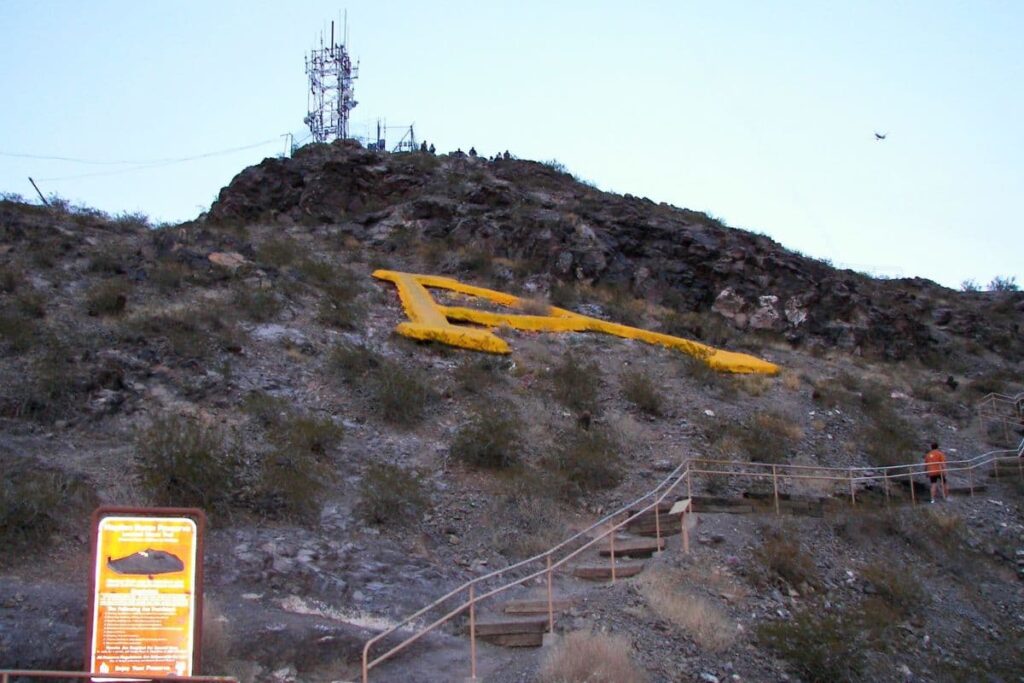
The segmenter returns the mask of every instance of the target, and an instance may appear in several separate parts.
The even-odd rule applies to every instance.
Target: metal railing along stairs
[[[857,506],[857,486],[868,484],[884,487],[886,505],[890,503],[892,485],[898,483],[909,483],[911,505],[917,505],[914,477],[925,473],[927,465],[918,462],[883,467],[835,467],[745,462],[692,458],[683,462],[646,494],[612,512],[547,551],[466,582],[367,641],[362,655],[362,683],[368,683],[370,671],[443,625],[468,613],[470,681],[477,679],[476,614],[480,602],[538,579],[546,586],[548,633],[554,632],[553,574],[586,550],[600,544],[609,546],[612,582],[616,581],[614,544],[616,533],[629,523],[654,509],[655,532],[659,546],[662,538],[660,523],[663,501],[685,488],[686,497],[679,500],[671,511],[681,515],[682,550],[690,552],[686,515],[692,514],[693,475],[771,481],[775,513],[779,514],[783,485],[809,480],[819,486],[824,482],[847,489],[851,505]],[[945,462],[947,473],[967,473],[969,494],[973,496],[976,488],[975,473],[990,467],[997,480],[1011,462],[1010,468],[1024,481],[1024,443],[1014,449],[994,450],[972,458]],[[403,630],[412,630],[403,639],[371,659],[374,647]]]

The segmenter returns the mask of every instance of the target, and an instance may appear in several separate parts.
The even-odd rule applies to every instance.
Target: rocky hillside
[[[976,455],[1021,437],[978,422],[973,407],[989,391],[1022,392],[1021,293],[958,293],[925,281],[878,281],[791,253],[767,238],[723,226],[704,215],[600,192],[537,162],[420,154],[388,155],[336,144],[303,148],[291,159],[269,159],[240,173],[203,217],[183,225],[153,227],[141,216],[0,201],[0,482],[0,666],[79,669],[89,565],[88,514],[96,504],[199,505],[208,511],[206,670],[260,682],[356,680],[361,643],[382,628],[466,580],[543,550],[647,490],[681,459],[700,455],[740,461],[850,467],[916,462],[934,439],[954,458]],[[1024,546],[1023,490],[1015,478],[978,476],[978,492],[923,511],[899,491],[888,513],[878,491],[862,490],[863,510],[849,510],[843,489],[820,481],[786,489],[789,495],[816,500],[823,516],[778,519],[748,504],[771,491],[765,482],[700,478],[694,493],[740,503],[750,514],[701,513],[692,556],[681,555],[677,540],[636,579],[609,586],[560,577],[559,588],[577,597],[557,631],[607,633],[625,643],[637,680],[1014,680],[1021,668],[1024,598],[1016,574],[1016,551]],[[764,357],[784,368],[779,377],[723,376],[678,352],[597,334],[537,334],[501,329],[513,352],[499,358],[401,339],[393,331],[405,318],[393,286],[370,277],[380,267],[439,274],[525,296],[533,313],[554,303],[589,315],[684,336]],[[378,672],[383,681],[463,680],[467,658],[466,638],[455,626],[426,640]],[[480,646],[481,666],[487,681],[544,681],[547,651]]]

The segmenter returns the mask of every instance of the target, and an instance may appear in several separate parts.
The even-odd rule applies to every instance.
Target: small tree
[[[997,276],[992,279],[988,285],[988,290],[995,292],[1011,292],[1018,291],[1019,288],[1016,282],[1016,276],[1003,277],[1001,276]]]

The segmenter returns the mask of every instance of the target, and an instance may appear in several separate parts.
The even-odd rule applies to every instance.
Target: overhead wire
[[[19,158],[27,158],[41,160],[49,160],[96,165],[117,165],[122,166],[129,165],[129,168],[119,168],[114,170],[93,172],[64,176],[40,178],[36,180],[51,182],[82,178],[104,176],[135,172],[229,154],[256,148],[278,142],[279,138],[273,138],[255,143],[221,150],[183,157],[159,159],[144,161],[140,160],[132,161],[96,160],[56,156],[0,152],[0,156]]]

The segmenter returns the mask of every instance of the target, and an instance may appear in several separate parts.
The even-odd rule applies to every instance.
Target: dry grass
[[[642,593],[651,609],[660,617],[676,626],[692,638],[704,651],[719,652],[728,648],[735,642],[737,635],[736,625],[717,607],[706,598],[683,588],[684,577],[678,573],[652,568],[642,574],[638,582]]]
[[[793,392],[799,390],[802,384],[802,381],[800,375],[792,371],[787,370],[783,370],[780,376],[783,387],[787,390]]]
[[[624,638],[597,633],[577,631],[569,634],[549,653],[542,666],[537,683],[642,683],[648,679],[633,662],[630,656],[630,645]]]
[[[534,297],[521,300],[520,309],[523,315],[545,316],[549,315],[551,306],[549,302],[544,297]]]
[[[771,386],[773,380],[765,375],[741,375],[735,378],[734,382],[738,388],[750,396],[759,397],[766,393]]]
[[[231,638],[227,619],[222,613],[216,600],[206,597],[203,603],[202,630],[202,674],[207,675],[225,675],[228,670],[231,647]]]

